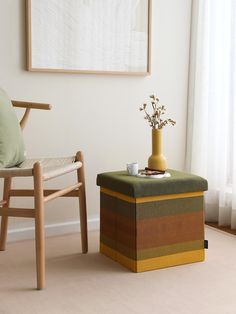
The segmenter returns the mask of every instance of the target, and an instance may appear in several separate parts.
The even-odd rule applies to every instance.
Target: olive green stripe
[[[199,211],[203,211],[203,196],[185,198],[173,199],[141,203],[136,204],[127,202],[101,192],[101,208],[113,211],[114,213],[137,220],[142,219],[155,217],[170,216],[179,214],[192,212]]]
[[[108,209],[106,210],[111,210],[112,212],[120,215],[123,216],[131,218],[135,220],[136,218],[136,204],[134,203],[127,202],[123,200],[118,199],[114,197],[101,192],[100,199],[101,208]]]
[[[140,250],[136,252],[136,249],[131,249],[119,243],[118,242],[108,238],[102,234],[100,236],[100,242],[129,258],[133,259],[134,260],[142,260],[152,258],[174,254],[184,252],[202,249],[204,249],[204,240],[191,241],[182,243],[177,243],[175,244],[158,247],[147,249]]]
[[[189,242],[179,243],[153,248],[141,250],[137,252],[137,260],[141,260],[156,257],[164,256],[182,252],[204,249],[204,240],[199,240],[195,241],[191,241]]]
[[[171,216],[186,213],[194,212],[203,210],[203,196],[199,196],[197,197],[185,198],[169,200],[165,200],[145,203],[142,203],[136,204],[137,213],[136,214],[136,220],[156,217]]]

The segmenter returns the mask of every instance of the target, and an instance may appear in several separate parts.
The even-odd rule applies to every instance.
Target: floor
[[[231,229],[231,226],[219,226],[218,223],[214,222],[216,223],[210,222],[205,223],[210,226],[218,229],[222,231],[224,231],[230,233],[234,235],[236,235],[236,229]]]
[[[42,313],[49,314],[74,313],[123,314],[141,313],[176,314],[236,314],[236,237],[206,226],[206,237],[209,241],[209,248],[206,252],[207,256],[205,262],[186,265],[159,270],[136,274],[130,272],[118,264],[98,253],[99,233],[94,231],[89,234],[89,253],[85,255],[80,254],[80,242],[78,234],[48,238],[46,256],[47,289],[40,291],[35,290],[35,270],[34,241],[27,241],[9,244],[6,252],[0,252],[0,314],[33,314]]]

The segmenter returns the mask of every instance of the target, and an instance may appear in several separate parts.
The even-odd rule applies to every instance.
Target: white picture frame
[[[27,0],[27,68],[29,71],[50,72],[65,72],[107,74],[138,75],[150,75],[151,45],[151,0],[32,0]]]

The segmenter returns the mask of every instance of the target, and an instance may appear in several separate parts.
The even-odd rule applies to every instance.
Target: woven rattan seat
[[[82,165],[81,162],[75,161],[75,157],[55,158],[45,158],[27,159],[16,167],[8,168],[0,168],[0,177],[4,178],[7,177],[16,177],[33,176],[33,167],[36,162],[39,162],[42,167],[43,175],[43,180],[45,181],[73,171],[78,169]]]

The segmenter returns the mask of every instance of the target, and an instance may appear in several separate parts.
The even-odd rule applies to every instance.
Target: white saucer
[[[144,178],[148,178],[155,179],[155,178],[159,179],[169,177],[171,176],[171,174],[167,172],[163,174],[152,175],[148,175],[139,173],[137,176],[138,177]]]

